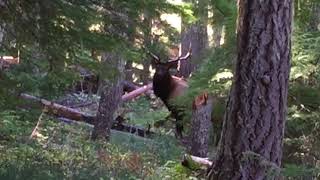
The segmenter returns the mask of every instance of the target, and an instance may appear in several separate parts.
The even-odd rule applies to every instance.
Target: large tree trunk
[[[204,0],[200,1],[194,2],[195,8],[195,15],[199,17],[199,20],[194,23],[195,24],[188,25],[188,24],[182,16],[182,20],[181,47],[181,54],[183,55],[187,53],[188,52],[190,43],[192,44],[192,56],[191,61],[181,61],[179,72],[179,75],[187,78],[194,71],[196,66],[194,61],[198,59],[203,51],[208,45],[207,25],[208,9],[208,2],[207,0]],[[186,2],[190,2],[190,0],[185,0]]]
[[[108,141],[110,138],[110,130],[112,126],[113,122],[115,118],[115,113],[119,106],[121,102],[121,97],[123,93],[123,85],[122,81],[123,81],[124,60],[119,55],[114,52],[110,53],[104,53],[102,58],[105,65],[106,70],[111,73],[113,77],[111,77],[112,81],[102,82],[103,86],[98,109],[96,122],[92,134],[92,139],[102,139],[106,138]]]
[[[292,9],[292,0],[267,0],[263,1],[249,0],[239,0],[238,33],[238,54],[234,82],[227,107],[226,117],[223,126],[222,135],[216,160],[209,174],[210,179],[228,180],[232,179],[255,180],[260,180],[269,178],[274,179],[279,179],[279,173],[272,177],[270,171],[277,174],[281,164],[284,128],[287,109],[287,96],[289,76],[290,62],[291,31]]]

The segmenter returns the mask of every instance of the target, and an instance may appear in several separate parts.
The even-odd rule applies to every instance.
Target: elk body
[[[151,53],[150,53],[152,56],[154,61],[155,67],[155,73],[153,77],[153,88],[155,95],[161,99],[168,109],[172,114],[176,120],[176,132],[178,137],[182,137],[183,127],[182,122],[183,114],[176,105],[171,104],[170,102],[172,99],[182,95],[187,90],[188,86],[187,82],[184,79],[173,76],[170,73],[170,69],[176,67],[177,62],[181,60],[185,60],[189,58],[191,55],[191,49],[189,49],[189,52],[183,57],[179,57],[175,59],[171,60],[167,62],[161,62],[159,57]]]

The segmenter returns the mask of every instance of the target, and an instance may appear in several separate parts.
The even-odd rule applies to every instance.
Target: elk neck
[[[158,97],[167,105],[170,95],[172,87],[172,83],[173,79],[169,73],[167,73],[165,74],[160,76],[155,74],[153,78],[153,87],[155,95]]]

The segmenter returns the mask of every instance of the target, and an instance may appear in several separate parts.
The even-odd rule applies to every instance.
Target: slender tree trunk
[[[114,77],[108,78],[113,81],[108,81],[102,82],[102,89],[97,116],[97,117],[92,134],[92,139],[96,140],[97,139],[103,139],[110,140],[110,130],[112,126],[113,122],[115,118],[115,113],[120,105],[123,92],[123,82],[122,84],[123,79],[124,61],[118,53],[112,52],[110,53],[104,53],[102,59],[106,69]]]
[[[0,48],[2,49],[4,37],[5,35],[4,24],[1,24],[0,27]],[[1,0],[0,2],[1,4]]]
[[[152,36],[151,32],[152,26],[152,19],[148,10],[145,10],[144,14],[144,18],[143,23],[145,27],[144,32],[144,44],[146,47],[150,47],[151,45],[151,40]],[[140,76],[140,80],[141,80],[143,84],[147,84],[150,79],[149,76],[150,73],[149,68],[151,64],[151,60],[149,58],[147,58],[142,61],[143,69]]]
[[[217,25],[213,27],[213,38],[212,36],[213,43],[213,47],[220,47],[221,43],[222,35],[223,26],[221,24],[217,24]]]
[[[195,7],[195,15],[199,17],[199,20],[194,23],[195,24],[188,25],[188,24],[182,16],[182,20],[181,47],[181,52],[182,54],[186,54],[188,52],[190,43],[192,44],[192,56],[191,61],[181,61],[179,72],[179,75],[185,77],[189,77],[190,74],[194,71],[196,67],[195,62],[200,56],[203,51],[208,45],[207,25],[208,9],[208,2],[207,0],[204,0],[200,1],[194,2]],[[190,2],[190,0],[185,0],[186,2]]]
[[[98,76],[101,82],[101,93],[98,111],[96,120],[92,134],[92,139],[103,139],[110,140],[110,130],[116,115],[116,112],[121,103],[121,97],[123,93],[123,82],[125,75],[124,71],[125,67],[125,61],[122,56],[121,48],[117,48],[120,50],[114,50],[110,52],[104,52],[102,56],[102,62],[104,73]],[[110,22],[105,23],[105,32],[117,36],[119,38],[130,41],[133,34],[130,33],[130,27],[134,27],[130,20],[130,16],[127,11],[116,4],[107,2],[105,2],[104,7],[106,10],[106,15],[110,17]],[[120,19],[118,14],[112,11],[121,12],[125,18],[121,17],[123,22],[119,22]],[[103,77],[107,74],[107,78]]]
[[[192,118],[191,130],[190,141],[190,154],[195,156],[202,157],[207,157],[208,152],[209,134],[210,129],[212,129],[211,119],[212,105],[212,98],[209,98],[207,92],[196,98],[193,103]]]
[[[292,10],[292,0],[267,0],[263,1],[249,0],[238,0],[239,7],[238,26],[238,54],[234,82],[227,107],[226,117],[223,126],[222,135],[216,160],[208,175],[210,179],[228,180],[235,179],[250,180],[275,179],[279,179],[279,171],[281,164],[284,128],[287,109],[287,97],[290,63],[291,32]],[[270,172],[277,173],[272,175]]]

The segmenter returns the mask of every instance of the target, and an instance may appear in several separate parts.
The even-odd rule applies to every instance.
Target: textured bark
[[[209,137],[209,133],[210,129],[212,129],[211,119],[212,105],[212,98],[208,99],[208,94],[206,93],[200,96],[199,96],[194,100],[193,104],[192,119],[190,141],[190,149],[189,151],[191,155],[202,157],[207,157],[208,149]]]
[[[207,6],[208,6],[208,2],[207,0],[204,0],[200,1],[194,2],[195,8],[195,12],[196,16],[198,16],[200,20],[196,21],[194,24],[188,25],[186,21],[182,17],[182,22],[181,45],[181,54],[185,54],[188,52],[190,43],[192,44],[192,57],[190,62],[190,60],[186,61],[181,61],[180,64],[179,75],[185,77],[185,78],[189,77],[191,73],[195,70],[196,66],[195,60],[199,60],[198,59],[203,51],[208,45],[207,24],[208,11]],[[185,2],[190,2],[190,0],[185,0]]]
[[[292,7],[292,0],[267,0],[263,1],[249,0],[239,0],[238,32],[238,54],[235,73],[235,77],[227,107],[226,117],[223,126],[222,135],[216,160],[209,174],[209,179],[230,180],[237,179],[249,180],[278,179],[279,175],[271,176],[270,171],[277,173],[281,164],[284,128],[287,109],[287,98],[290,61],[291,35]]]
[[[110,130],[112,126],[115,113],[119,106],[121,102],[121,97],[123,93],[123,82],[122,84],[124,74],[122,73],[124,69],[124,60],[120,56],[120,55],[114,52],[109,53],[104,53],[102,59],[106,69],[114,76],[109,79],[114,79],[111,81],[103,82],[103,87],[100,99],[96,122],[92,134],[92,139],[102,139],[106,138],[106,140],[110,140]]]

